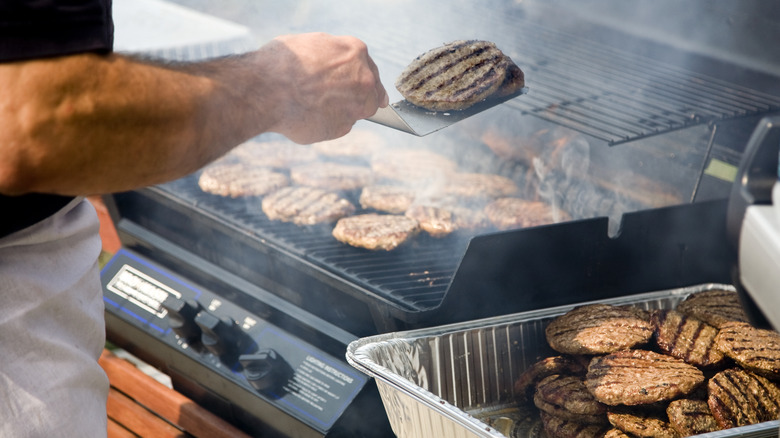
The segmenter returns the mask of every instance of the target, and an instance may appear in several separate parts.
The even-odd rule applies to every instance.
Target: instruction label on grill
[[[342,414],[367,381],[367,377],[348,365],[295,338],[273,328],[266,328],[257,340],[258,344],[275,349],[294,370],[293,376],[283,385],[279,402],[296,412],[297,416],[305,418],[312,424],[323,430],[328,430]]]
[[[135,268],[129,265],[123,265],[109,282],[106,287],[112,292],[121,297],[126,299],[159,318],[163,318],[166,314],[166,310],[162,308],[161,304],[170,294],[177,298],[181,298],[181,294],[168,286]]]

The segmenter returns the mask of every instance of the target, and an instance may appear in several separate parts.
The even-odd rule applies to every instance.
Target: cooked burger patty
[[[400,215],[363,214],[340,219],[332,231],[333,236],[338,240],[349,245],[374,250],[393,250],[419,232],[419,225],[416,220]]]
[[[583,364],[577,357],[565,356],[552,356],[543,359],[535,363],[525,370],[515,382],[514,387],[515,393],[524,397],[528,398],[535,389],[536,384],[543,379],[548,376],[556,374],[579,376],[584,377],[586,370],[586,364]]]
[[[610,424],[623,431],[631,436],[642,438],[678,438],[679,434],[677,432],[663,416],[655,413],[643,412],[636,409],[618,408],[619,409],[612,408],[607,411],[607,417]]]
[[[375,132],[363,129],[353,129],[350,133],[340,138],[312,144],[312,148],[321,155],[328,157],[341,158],[356,158],[367,159],[385,146],[385,140]]]
[[[768,379],[742,369],[735,368],[720,372],[711,378],[708,383],[708,404],[713,415],[719,426],[723,429],[748,425],[777,419],[780,414],[780,389]]]
[[[384,179],[414,186],[426,182],[442,182],[446,176],[456,170],[457,164],[445,156],[435,152],[422,149],[388,149],[373,156],[371,160],[371,167],[377,179]]]
[[[249,141],[237,146],[226,155],[238,161],[243,161],[255,166],[286,169],[294,165],[315,161],[318,157],[317,153],[309,146],[301,145],[288,141],[269,141],[265,142],[253,141]]]
[[[580,423],[560,418],[542,411],[541,410],[540,415],[544,431],[549,438],[602,438],[610,427],[605,425]]]
[[[565,212],[558,210],[556,215],[556,211],[549,205],[540,201],[529,201],[517,198],[506,197],[494,200],[485,207],[485,212],[490,221],[498,228],[504,230],[537,226],[552,223],[563,220],[567,220],[568,216]]]
[[[327,190],[351,190],[360,189],[367,185],[371,184],[373,177],[371,169],[365,166],[353,165],[329,162],[313,162],[292,167],[290,171],[291,178],[295,183],[306,186],[315,187]]]
[[[343,217],[353,213],[355,209],[354,205],[347,200],[334,193],[317,188],[300,186],[302,187],[285,187],[266,196],[263,200],[261,206],[264,213],[272,220],[277,220],[294,223],[298,225],[310,225],[333,222]]]
[[[418,204],[409,207],[404,215],[415,220],[419,223],[421,229],[425,231],[433,237],[443,237],[452,233],[456,228],[454,222],[452,212],[445,208]]]
[[[649,320],[648,313],[632,306],[614,306],[606,304],[592,304],[578,307],[555,319],[548,325],[545,331],[546,338],[551,347],[559,352],[567,354],[600,354],[609,353],[634,347],[648,342],[653,334],[653,328]]]
[[[685,314],[696,318],[718,328],[725,323],[730,322],[750,322],[741,305],[738,295],[735,291],[721,290],[710,290],[695,293],[690,295],[676,307],[676,310]]]
[[[524,86],[524,75],[520,68],[507,56],[502,53],[492,42],[472,40],[468,41],[461,40],[449,43],[424,53],[411,62],[396,80],[395,86],[407,100],[415,105],[435,111],[464,109],[493,95],[511,94]]]
[[[585,386],[581,377],[554,374],[546,377],[537,383],[533,399],[535,406],[541,410],[558,417],[583,423],[601,424],[606,422],[606,406],[595,399]]]
[[[456,196],[460,198],[492,198],[507,197],[516,194],[519,190],[517,185],[510,179],[506,177],[493,174],[469,173],[457,172],[449,175],[442,189],[443,194],[448,195]]]
[[[746,323],[734,322],[724,324],[715,338],[717,348],[744,368],[773,380],[780,380],[780,334],[774,331],[755,328]]]
[[[383,212],[395,214],[402,214],[408,210],[415,198],[415,192],[412,188],[395,185],[370,185],[363,188],[359,200],[361,207],[368,209],[372,209]]]
[[[593,358],[589,365],[585,383],[587,387],[597,400],[608,405],[637,405],[648,404],[674,399],[689,394],[704,382],[704,375],[699,369],[673,357],[645,350],[625,350]]]
[[[674,428],[681,437],[685,437],[719,430],[719,426],[711,412],[707,401],[702,400],[680,399],[671,402],[666,410],[670,425]]]
[[[651,321],[654,327],[656,342],[662,352],[683,360],[688,363],[702,367],[710,367],[719,365],[724,362],[725,357],[721,351],[715,347],[715,338],[718,333],[717,329],[697,319],[673,310],[656,310],[651,313]]]
[[[289,185],[289,178],[284,174],[267,168],[257,167],[245,162],[232,162],[225,160],[218,160],[203,169],[198,181],[199,187],[205,192],[232,198],[251,196],[261,196],[285,186]]]

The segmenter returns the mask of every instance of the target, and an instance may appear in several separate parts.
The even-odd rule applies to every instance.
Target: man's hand
[[[304,144],[339,137],[348,133],[355,122],[373,115],[378,108],[388,106],[388,96],[380,80],[378,69],[369,55],[365,43],[353,37],[338,37],[320,33],[277,37],[255,53],[257,62],[264,63],[263,69],[273,71],[267,78],[274,82],[265,85],[272,90],[275,110],[279,111],[277,122],[270,130],[284,135],[294,141]]]

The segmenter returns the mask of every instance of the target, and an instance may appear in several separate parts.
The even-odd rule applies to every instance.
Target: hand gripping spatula
[[[418,136],[424,136],[442,129],[495,106],[528,92],[528,88],[524,87],[512,94],[495,98],[489,98],[462,110],[440,111],[431,111],[412,104],[405,99],[378,110],[376,114],[366,120]]]

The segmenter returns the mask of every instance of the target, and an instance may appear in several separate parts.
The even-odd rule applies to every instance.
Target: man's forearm
[[[60,59],[29,62],[6,73],[14,76],[7,83],[17,84],[3,98],[2,116],[0,120],[0,146],[5,163],[0,171],[16,175],[0,175],[0,182],[9,181],[14,185],[0,188],[7,193],[36,191],[69,194],[85,194],[122,190],[169,180],[195,170],[239,142],[267,129],[257,122],[271,119],[262,115],[236,91],[212,78],[118,56],[79,55]],[[232,85],[238,87],[238,77]]]
[[[375,66],[362,42],[350,37],[337,37],[321,34],[282,36],[251,53],[192,64],[164,64],[114,55],[103,56],[88,54],[0,65],[0,157],[0,195],[39,192],[78,195],[127,190],[175,179],[199,168],[241,142],[263,132],[278,132],[297,142],[309,143],[345,135],[355,121],[372,115],[378,106],[387,105],[387,97]]]

